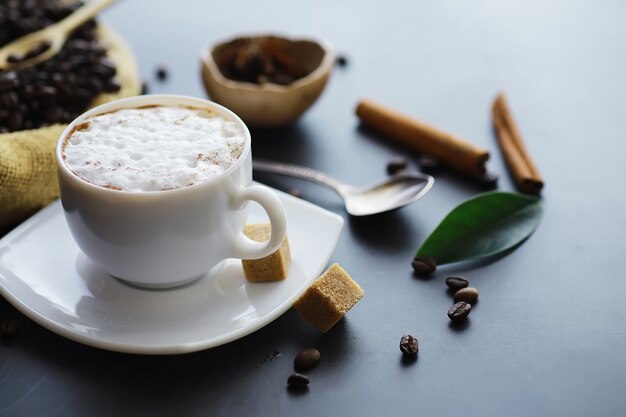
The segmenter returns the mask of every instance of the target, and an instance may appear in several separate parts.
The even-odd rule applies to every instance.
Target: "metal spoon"
[[[79,8],[71,14],[60,21],[35,32],[23,36],[6,45],[0,49],[0,70],[8,70],[24,68],[40,63],[51,58],[57,54],[61,49],[73,30],[95,16],[98,12],[119,0],[94,0]],[[44,51],[34,56],[19,62],[8,62],[9,56],[24,56],[32,50],[34,50],[44,44],[48,46]]]
[[[344,200],[347,212],[354,216],[363,216],[381,213],[405,206],[416,201],[428,192],[434,183],[434,177],[420,173],[406,172],[391,176],[384,180],[364,187],[356,187],[342,182],[322,172],[300,166],[253,159],[253,170],[290,176],[312,181],[335,190]]]

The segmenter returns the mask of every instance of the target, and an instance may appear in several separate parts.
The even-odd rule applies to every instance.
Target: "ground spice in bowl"
[[[274,36],[262,36],[258,37],[241,37],[219,46],[213,51],[213,56],[220,71],[226,78],[236,81],[259,84],[270,83],[282,85],[287,85],[311,73],[315,68],[308,67],[297,60],[295,51],[296,45],[292,41]]]

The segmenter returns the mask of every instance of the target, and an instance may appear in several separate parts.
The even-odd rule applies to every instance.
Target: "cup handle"
[[[246,201],[252,200],[260,204],[267,214],[271,227],[271,234],[269,240],[265,242],[257,242],[250,239],[242,232],[236,236],[231,246],[231,256],[240,259],[257,259],[265,257],[271,254],[277,250],[283,242],[286,235],[286,217],[282,203],[273,191],[267,187],[258,185],[252,185],[240,189],[231,200],[233,209],[239,210]]]

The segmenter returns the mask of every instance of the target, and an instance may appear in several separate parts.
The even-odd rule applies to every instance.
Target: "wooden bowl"
[[[202,52],[202,78],[208,94],[212,100],[230,109],[243,119],[248,125],[260,127],[279,127],[284,126],[296,120],[315,102],[325,87],[334,66],[335,57],[330,48],[320,41],[309,39],[299,39],[295,40],[275,35],[240,36],[239,37],[207,46]],[[237,81],[226,77],[218,65],[219,54],[224,50],[225,46],[238,41],[258,40],[264,38],[279,39],[287,45],[286,51],[294,64],[303,73],[308,74],[286,85],[267,82],[260,83]]]

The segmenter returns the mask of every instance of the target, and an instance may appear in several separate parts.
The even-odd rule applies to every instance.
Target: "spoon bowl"
[[[256,171],[260,171],[290,176],[318,183],[334,190],[343,198],[347,212],[354,216],[365,216],[377,214],[393,210],[410,204],[416,201],[426,194],[433,187],[434,181],[433,176],[415,172],[402,172],[375,183],[362,187],[356,187],[342,182],[322,172],[300,166],[259,160],[255,159],[252,166]]]
[[[410,204],[416,201],[429,191],[434,183],[433,177],[417,173],[400,173],[379,182],[359,188],[351,188],[343,195],[347,212],[354,216],[363,216],[390,211]]]

